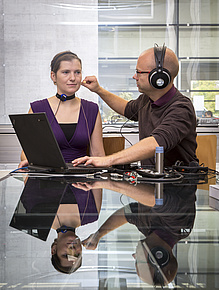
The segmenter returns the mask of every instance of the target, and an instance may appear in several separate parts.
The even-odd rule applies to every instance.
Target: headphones
[[[162,268],[167,265],[170,259],[170,256],[168,251],[162,247],[158,246],[151,249],[149,254],[148,255],[148,260],[150,265],[153,266],[154,270],[155,270],[154,272],[153,281],[154,285],[159,285],[164,286],[165,284],[164,278],[162,272],[161,274],[160,268]]]
[[[165,57],[166,46],[164,45],[161,47],[159,47],[156,43],[154,46],[154,55],[156,64],[156,68],[152,70],[149,74],[148,79],[149,77],[149,82],[151,85],[153,87],[157,89],[164,89],[170,83],[171,79],[171,75],[169,71],[167,69],[163,68],[164,57]]]
[[[151,249],[149,254],[148,255],[148,260],[150,264],[154,267],[156,267],[156,263],[162,268],[168,264],[170,258],[169,253],[167,250],[162,247],[158,246]]]
[[[176,170],[176,171],[181,173],[182,174],[204,174],[204,175],[208,174],[208,167],[200,165],[199,164],[199,163],[195,161],[191,161],[188,165],[189,166],[185,166],[183,161],[176,161],[175,165],[172,166],[172,169]]]

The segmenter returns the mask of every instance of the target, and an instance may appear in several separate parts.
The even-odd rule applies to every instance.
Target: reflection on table
[[[25,175],[21,177],[10,177],[1,182],[1,211],[4,212],[1,228],[3,234],[1,238],[4,246],[1,252],[4,257],[1,267],[1,278],[7,287],[17,284],[24,286],[30,285],[35,286],[45,283],[45,289],[49,288],[55,280],[62,287],[66,285],[82,289],[106,289],[103,287],[112,287],[118,289],[123,286],[127,289],[133,287],[139,288],[169,285],[181,287],[186,283],[198,288],[199,284],[205,285],[210,283],[207,277],[210,272],[216,272],[216,267],[212,269],[212,264],[217,266],[218,256],[214,247],[214,243],[218,244],[218,226],[215,221],[209,226],[209,222],[204,222],[204,214],[210,215],[210,219],[218,217],[218,212],[208,207],[207,200],[208,192],[204,190],[197,190],[197,182],[182,180],[175,183],[169,183],[137,182],[133,184],[125,180],[114,180],[110,178],[87,178],[43,176],[39,177]],[[211,250],[212,263],[203,267],[197,263],[196,270],[191,268],[189,262],[191,254],[190,249],[197,242],[197,255],[193,256],[196,261],[200,261],[199,250],[204,246]],[[218,278],[216,274],[210,285],[215,285]],[[205,239],[205,245],[200,243],[200,239]],[[201,268],[203,275],[198,275]],[[203,237],[203,229],[207,235]],[[201,217],[203,224],[199,225]]]

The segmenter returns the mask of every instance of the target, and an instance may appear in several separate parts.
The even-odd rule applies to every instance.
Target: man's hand
[[[98,82],[96,77],[94,76],[87,76],[82,82],[81,84],[85,87],[89,89],[89,90],[93,92],[98,93],[98,91],[100,88],[100,86]]]
[[[91,91],[97,93],[110,107],[119,114],[122,115],[124,115],[126,104],[127,106],[128,101],[106,90],[102,87],[99,84],[96,77],[94,76],[87,76],[81,83],[81,85],[87,88]]]
[[[92,165],[96,167],[110,167],[112,165],[111,162],[111,157],[109,156],[99,157],[95,157],[83,156],[85,157],[81,157],[74,160],[72,162],[73,165],[76,166],[80,164],[84,164],[85,166],[90,165]]]
[[[90,250],[95,250],[99,242],[99,239],[98,234],[94,233],[95,234],[92,234],[86,239],[82,241],[83,246],[87,249]]]

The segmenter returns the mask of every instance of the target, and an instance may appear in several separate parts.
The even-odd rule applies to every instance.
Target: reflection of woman
[[[137,273],[142,280],[150,284],[159,285],[165,285],[174,279],[177,271],[177,261],[172,252],[173,246],[180,240],[188,236],[193,227],[195,216],[195,196],[196,186],[182,186],[164,185],[163,200],[163,205],[156,205],[152,207],[135,202],[131,203],[120,209],[110,216],[100,228],[93,234],[83,241],[83,245],[88,249],[95,249],[99,241],[104,235],[128,222],[136,226],[145,237],[145,239],[139,242],[136,248],[136,253],[132,255],[134,256]]]
[[[57,237],[52,245],[51,254],[52,252],[52,263],[56,270],[65,273],[71,273],[77,270],[80,266],[82,262],[82,251],[81,242],[79,238],[76,234],[78,227],[97,221],[98,219],[102,201],[102,189],[83,190],[73,187],[68,177],[63,178],[49,177],[27,177],[24,181],[25,186],[14,214],[11,219],[10,226],[23,231],[30,235],[35,237],[41,240],[46,241],[52,227],[57,233]]]
[[[82,250],[81,243],[79,239],[75,233],[75,229],[74,227],[71,231],[70,229],[66,227],[66,232],[58,232],[57,230],[58,236],[58,238],[54,240],[54,241],[51,247],[51,252],[52,256],[51,260],[54,267],[54,268],[60,272],[69,274],[76,271],[81,265],[82,261]]]
[[[86,224],[91,223],[97,220],[101,206],[102,198],[101,189],[92,190],[86,192],[82,190],[73,187],[69,185],[62,200],[53,223],[52,228],[56,230],[57,234],[57,237],[54,241],[51,247],[51,252],[52,256],[51,261],[56,270],[60,272],[69,274],[76,271],[81,265],[82,261],[82,249],[81,242],[79,238],[75,232],[78,227]]]
[[[79,89],[81,85],[82,75],[82,66],[81,61],[76,54],[69,51],[65,51],[55,55],[51,63],[51,79],[57,87],[57,94],[49,98],[33,102],[29,111],[29,113],[33,113],[46,112],[48,118],[64,158],[66,162],[70,162],[76,158],[86,155],[88,144],[90,148],[90,155],[101,156],[105,156],[104,152],[102,138],[102,124],[100,115],[97,104],[83,99],[80,99],[74,95]],[[22,161],[19,166],[26,166],[28,162],[23,152],[22,151],[21,158]]]

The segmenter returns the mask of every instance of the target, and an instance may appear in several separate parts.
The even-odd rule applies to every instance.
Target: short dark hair
[[[61,52],[55,55],[51,62],[51,71],[55,72],[56,74],[59,69],[61,61],[71,61],[73,59],[77,59],[80,63],[82,67],[82,63],[80,58],[74,53],[70,51],[63,51],[65,52]]]
[[[207,111],[206,110],[205,115],[208,115],[212,117],[212,111]]]

